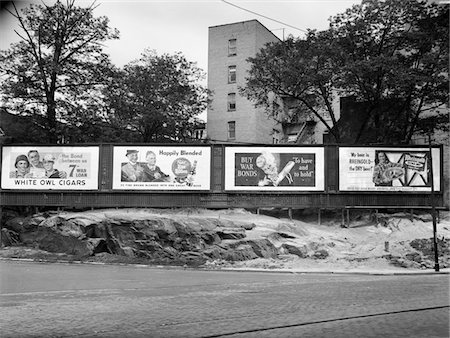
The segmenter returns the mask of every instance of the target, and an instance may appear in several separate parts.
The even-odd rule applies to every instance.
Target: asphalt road
[[[449,337],[449,275],[413,275],[405,276],[298,274],[203,271],[125,266],[66,264],[47,264],[7,261],[0,261],[0,337],[373,337]]]

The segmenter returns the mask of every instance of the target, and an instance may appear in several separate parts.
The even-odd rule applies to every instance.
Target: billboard
[[[39,190],[98,190],[99,163],[99,147],[94,146],[90,147],[52,146],[5,146],[2,148],[1,185],[2,189]]]
[[[324,191],[324,148],[320,147],[227,147],[225,150],[225,190],[262,191]]]
[[[369,147],[365,148],[357,147],[340,147],[339,152],[339,187],[341,191],[390,191],[431,192],[431,180],[433,177],[434,187],[434,191],[440,191],[441,172],[441,156],[439,148],[433,148],[431,155],[428,148],[397,148]],[[432,163],[433,173],[431,173],[431,157],[433,161]]]
[[[126,146],[114,146],[113,151],[113,189],[130,190],[210,190],[210,182],[211,152],[210,147],[194,146],[136,146],[128,145]]]

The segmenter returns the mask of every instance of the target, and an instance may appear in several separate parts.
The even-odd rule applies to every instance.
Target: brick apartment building
[[[207,114],[207,130],[208,138],[213,142],[248,143],[257,143],[268,144],[279,143],[282,137],[282,130],[281,125],[267,115],[263,109],[255,108],[253,103],[239,94],[239,87],[245,86],[245,79],[250,66],[246,59],[255,55],[266,43],[281,41],[257,20],[241,22],[209,27],[208,70],[208,89],[212,92],[210,98],[211,102],[208,107]]]

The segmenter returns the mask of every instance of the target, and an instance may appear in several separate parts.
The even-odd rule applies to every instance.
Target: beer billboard
[[[341,191],[380,191],[431,192],[431,182],[433,181],[434,191],[440,191],[441,171],[440,149],[436,148],[432,148],[432,152],[427,148],[398,148],[376,147],[340,147],[339,152],[339,186]]]

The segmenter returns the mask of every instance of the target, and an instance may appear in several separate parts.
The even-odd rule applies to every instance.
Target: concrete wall
[[[255,108],[253,103],[239,95],[239,87],[245,87],[245,79],[248,75],[247,72],[250,66],[246,59],[254,56],[267,42],[280,40],[256,20],[242,22],[211,27],[209,29],[208,68],[208,89],[213,92],[210,97],[211,102],[208,107],[207,116],[207,131],[209,139],[220,141],[259,143],[272,143],[272,132],[274,128],[281,130],[273,119],[269,118],[263,110]],[[229,93],[236,93],[236,111],[227,111],[227,101]],[[236,140],[228,140],[228,121],[236,121]],[[228,43],[229,39],[236,39],[237,45],[237,54],[233,56],[228,56]],[[228,66],[236,65],[236,83],[228,84]]]

